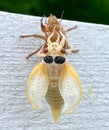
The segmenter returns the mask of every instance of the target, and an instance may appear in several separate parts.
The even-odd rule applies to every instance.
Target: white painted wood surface
[[[68,55],[67,59],[74,67],[77,71],[80,76],[82,82],[83,88],[83,100],[77,108],[72,115],[62,115],[59,124],[55,125],[52,118],[50,109],[44,100],[45,109],[40,111],[36,111],[32,109],[26,98],[25,86],[27,78],[29,74],[35,65],[39,63],[41,59],[35,55],[27,61],[25,58],[28,54],[36,50],[43,42],[43,41],[39,39],[33,38],[20,39],[19,36],[22,35],[37,33],[42,34],[40,27],[40,17],[36,17],[9,13],[4,12],[0,12],[0,130],[65,130],[109,130],[109,26],[86,23],[71,21],[63,20],[62,23],[65,28],[71,27],[75,25],[79,25],[77,29],[72,31],[67,34],[68,40],[75,48],[81,51],[77,54],[72,54]]]

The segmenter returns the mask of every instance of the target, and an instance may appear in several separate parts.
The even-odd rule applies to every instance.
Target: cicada
[[[46,43],[37,50],[37,55],[41,57],[42,57],[42,59],[40,63],[34,68],[28,78],[26,87],[27,97],[30,103],[34,109],[38,110],[43,108],[43,103],[42,105],[41,100],[45,97],[48,104],[49,104],[54,120],[55,123],[58,123],[60,118],[61,113],[70,114],[74,111],[75,107],[79,104],[82,98],[82,87],[81,82],[77,73],[73,67],[66,61],[66,55],[74,50],[67,42],[65,33],[63,33],[62,29],[57,30],[57,25],[56,23],[49,35],[48,36],[48,32],[46,32],[47,34],[46,39]],[[51,40],[55,34],[56,36],[57,34],[57,38],[53,40]],[[66,44],[68,44],[67,46],[66,48]]]

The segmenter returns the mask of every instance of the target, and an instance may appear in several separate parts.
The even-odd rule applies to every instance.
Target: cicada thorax
[[[64,101],[60,93],[59,86],[59,80],[61,72],[63,68],[63,65],[58,65],[54,64],[52,65],[46,65],[46,68],[49,79],[49,84],[47,92],[45,97],[46,99],[46,100],[50,106],[51,108],[52,114],[54,118],[54,122],[57,123],[59,122],[59,120],[61,113],[64,103]]]

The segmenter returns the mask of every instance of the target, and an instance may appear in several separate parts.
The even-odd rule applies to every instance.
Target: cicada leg
[[[32,35],[28,35],[20,36],[20,38],[25,38],[32,37],[39,38],[45,40],[45,37],[41,35],[35,34],[30,34]]]
[[[74,29],[77,29],[77,25],[74,26],[74,27],[66,29],[65,32],[68,32]]]

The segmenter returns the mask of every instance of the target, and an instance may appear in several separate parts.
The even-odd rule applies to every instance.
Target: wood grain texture
[[[69,43],[75,47],[75,48],[80,50],[78,54],[69,54],[67,57],[68,62],[75,68],[79,75],[82,82],[83,90],[83,97],[82,101],[72,115],[62,115],[59,124],[55,125],[53,121],[49,106],[47,104],[44,99],[43,101],[45,108],[44,110],[38,111],[33,110],[30,105],[26,99],[26,95],[25,88],[27,78],[29,74],[35,65],[39,63],[41,59],[35,55],[27,61],[26,56],[30,53],[34,51],[42,44],[43,44],[43,40],[32,38],[20,39],[19,36],[22,35],[37,33],[38,34],[42,34],[40,27],[40,17],[36,17],[17,14],[13,14],[5,12],[0,12],[0,130],[65,130],[109,130],[109,26],[78,22],[76,21],[71,21],[63,20],[62,23],[65,28],[71,27],[77,24],[78,28],[72,31],[67,34]]]

